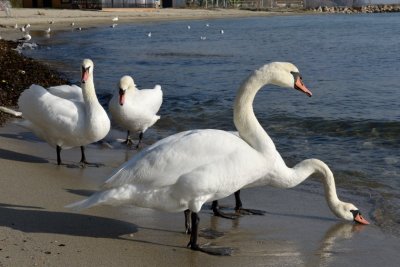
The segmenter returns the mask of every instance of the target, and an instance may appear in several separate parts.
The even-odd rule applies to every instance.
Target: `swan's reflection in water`
[[[256,231],[252,232],[245,230],[240,227],[240,219],[230,221],[231,225],[223,237],[215,237],[215,239],[210,241],[215,245],[232,246],[235,252],[233,256],[246,257],[266,257],[271,266],[279,266],[279,264],[294,266],[332,266],[336,263],[335,258],[344,253],[351,253],[351,247],[343,243],[353,238],[359,233],[365,229],[364,225],[357,224],[346,222],[339,222],[333,225],[327,230],[322,239],[314,244],[310,243],[306,244],[301,242],[309,242],[308,238],[304,238],[300,234],[300,240],[296,238],[290,238],[290,235],[285,234],[283,238],[276,238],[273,232],[278,231],[285,231],[285,228],[279,229],[271,229],[270,238],[264,234],[260,235]],[[218,217],[210,216],[210,228],[218,232],[227,221]],[[318,230],[314,233],[318,236]]]
[[[348,249],[344,249],[339,246],[343,241],[348,240],[354,237],[358,233],[365,229],[365,225],[346,223],[348,222],[341,222],[336,224],[329,228],[324,237],[321,241],[318,249],[316,250],[314,260],[310,262],[306,266],[330,266],[336,256],[339,254],[348,252]]]

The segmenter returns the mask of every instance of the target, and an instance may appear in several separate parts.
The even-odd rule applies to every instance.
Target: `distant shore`
[[[21,37],[21,33],[19,28],[29,23],[31,26],[30,30],[45,30],[49,27],[53,30],[75,29],[88,27],[109,26],[113,24],[118,24],[170,20],[184,20],[207,19],[229,18],[266,16],[299,14],[295,12],[286,12],[256,11],[232,9],[175,9],[171,8],[165,9],[143,8],[110,9],[96,10],[90,11],[86,10],[64,9],[35,9],[17,8],[11,10],[11,16],[7,17],[5,11],[0,11],[0,35],[3,39],[14,40]],[[111,19],[118,17],[117,22]],[[14,28],[17,23],[17,28]]]

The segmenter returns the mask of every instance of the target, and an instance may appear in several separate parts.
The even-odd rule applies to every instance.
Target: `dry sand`
[[[200,238],[200,244],[209,243],[220,246],[231,246],[234,250],[232,257],[218,257],[192,251],[186,248],[188,237],[184,233],[183,214],[171,214],[133,207],[96,207],[78,214],[65,209],[65,205],[91,194],[104,181],[114,168],[132,156],[134,152],[112,142],[113,148],[102,145],[92,145],[87,148],[88,160],[105,164],[100,168],[90,167],[82,169],[77,166],[80,155],[79,149],[64,150],[61,155],[67,166],[56,166],[56,151],[30,133],[10,122],[0,129],[0,266],[378,266],[396,266],[400,249],[399,239],[383,232],[376,225],[363,226],[340,221],[334,217],[327,207],[320,183],[309,181],[306,185],[289,190],[262,188],[243,190],[242,197],[246,207],[267,210],[266,216],[246,216],[234,221],[214,217],[205,207],[201,215],[200,226],[206,234],[210,229],[222,232],[224,236],[214,239]],[[77,25],[94,26],[110,24],[112,16],[119,15],[119,23],[163,19],[192,19],[268,15],[264,13],[230,10],[145,10],[130,12],[79,11],[75,10],[13,9],[13,18],[5,18],[0,11],[0,24],[7,27],[1,29],[0,35],[10,39],[21,34],[11,25],[30,23],[33,29],[48,27],[48,21],[54,21],[51,27],[61,29],[69,27],[73,20]],[[373,213],[373,207],[361,196],[353,197],[347,192],[340,190],[339,195],[345,200],[351,199],[367,216]],[[232,205],[233,198],[222,200],[223,204]],[[108,139],[115,140],[113,132]]]

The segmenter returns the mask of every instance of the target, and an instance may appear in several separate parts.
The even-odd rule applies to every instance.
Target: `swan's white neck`
[[[336,216],[341,217],[339,212],[339,208],[345,203],[339,200],[338,195],[337,197],[335,182],[333,174],[329,168],[325,163],[320,160],[316,159],[307,159],[302,161],[296,165],[292,168],[287,168],[287,170],[283,172],[281,178],[282,184],[277,185],[284,188],[289,188],[294,187],[301,183],[313,174],[319,174],[321,177],[324,185],[325,197],[329,207]]]
[[[93,77],[93,75],[90,75],[86,81],[86,82],[81,84],[82,91],[84,102],[86,103],[86,107],[92,108],[92,105],[96,105],[99,104],[96,94],[95,89]]]
[[[253,102],[256,94],[262,87],[270,82],[271,78],[269,73],[263,69],[256,70],[248,79],[246,79],[239,89],[235,100],[234,109],[234,123],[239,133],[240,137],[256,150],[264,154],[270,153],[272,149],[275,150],[275,145],[258,121],[253,110]]]

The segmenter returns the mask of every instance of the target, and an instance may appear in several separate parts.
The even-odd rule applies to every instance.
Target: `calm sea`
[[[284,90],[274,87],[268,87],[258,93],[254,106],[257,117],[270,135],[289,166],[306,158],[318,158],[326,162],[333,170],[339,188],[351,192],[357,204],[357,196],[366,198],[374,208],[367,216],[383,229],[400,234],[400,77],[400,13],[391,14],[287,16],[199,21],[186,21],[120,25],[115,28],[106,27],[57,33],[48,38],[35,36],[34,40],[41,45],[39,49],[24,52],[29,56],[50,62],[72,81],[78,81],[81,60],[88,57],[94,61],[96,89],[105,105],[111,94],[116,91],[116,84],[121,76],[128,74],[133,76],[139,88],[152,88],[156,84],[160,84],[164,92],[164,103],[159,113],[162,119],[146,133],[146,142],[151,143],[161,138],[180,131],[199,128],[213,128],[233,130],[232,115],[232,103],[239,84],[251,71],[270,61],[289,61],[297,65],[301,72],[305,83],[314,94],[311,98],[292,90]]]

